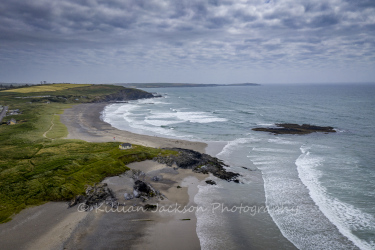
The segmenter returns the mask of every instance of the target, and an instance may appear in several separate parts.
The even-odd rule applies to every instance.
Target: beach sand
[[[89,212],[81,212],[77,206],[68,209],[67,202],[50,202],[43,205],[26,209],[15,216],[10,222],[0,225],[0,249],[126,249],[200,249],[199,240],[196,233],[196,218],[194,212],[181,212],[184,206],[194,206],[194,196],[198,191],[197,184],[206,185],[203,181],[208,175],[194,173],[190,170],[176,169],[151,161],[129,164],[129,168],[141,170],[146,173],[146,181],[166,196],[165,200],[158,202],[158,209],[154,211],[132,211],[147,203],[157,204],[152,200],[141,203],[135,199],[127,201],[123,198],[124,192],[132,190],[132,180],[126,175],[108,178],[104,180],[119,198],[119,203],[124,202],[125,206],[112,210],[108,207],[102,206]],[[69,133],[67,139],[78,139],[90,142],[111,142],[115,136],[117,141],[153,147],[177,147],[190,149],[204,153],[207,145],[205,143],[171,139],[153,136],[140,135],[125,131],[121,131],[112,127],[100,119],[100,113],[107,104],[80,104],[66,110],[61,116],[61,121],[67,126]],[[163,177],[161,181],[155,182],[150,179],[156,175]],[[172,208],[167,212],[161,212],[162,208],[168,208]]]
[[[118,130],[100,119],[100,113],[108,103],[91,103],[89,104],[81,104],[73,106],[71,109],[66,109],[64,113],[60,116],[61,122],[67,126],[69,133],[67,139],[79,139],[91,142],[111,142],[115,136],[115,141],[124,142],[157,148],[172,147],[176,147],[190,149],[203,153],[204,153],[207,144],[200,142],[195,142],[183,140],[170,139],[161,137],[137,134],[126,131]]]

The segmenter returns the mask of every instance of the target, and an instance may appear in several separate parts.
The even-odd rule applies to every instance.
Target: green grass
[[[55,114],[53,117],[51,124],[50,130],[46,133],[46,137],[52,139],[62,138],[67,137],[68,133],[68,131],[65,125],[63,125],[60,121],[60,116]]]
[[[25,103],[31,104],[40,103],[47,104],[47,102],[54,103],[85,103],[94,101],[103,96],[112,94],[125,89],[124,87],[111,85],[99,85],[77,84],[51,84],[47,85],[26,87],[0,91],[0,105],[7,105],[10,103],[15,103],[16,100],[18,104]],[[138,92],[142,90],[130,89],[126,89],[130,92]]]
[[[45,84],[47,85],[32,86],[28,87],[5,90],[4,91],[4,92],[8,92],[25,93],[43,92],[58,91],[73,88],[90,86],[90,84]]]
[[[86,186],[102,181],[105,177],[117,175],[129,170],[126,165],[132,162],[151,159],[160,154],[170,154],[175,152],[135,145],[132,149],[124,150],[119,149],[119,142],[97,143],[91,143],[79,140],[71,140],[63,139],[67,134],[67,129],[60,121],[60,115],[64,109],[71,107],[71,104],[53,103],[48,104],[39,102],[30,104],[23,99],[16,98],[11,94],[5,94],[0,90],[0,97],[5,100],[10,109],[19,109],[23,114],[12,116],[17,120],[17,124],[9,126],[4,123],[0,125],[0,224],[9,221],[13,215],[28,207],[42,204],[49,201],[67,201],[79,194],[83,194]],[[80,89],[79,93],[94,96],[93,92],[99,90],[91,87],[85,88],[78,87],[74,89]],[[110,87],[104,87],[104,93],[108,94]],[[70,90],[55,91],[57,95]],[[3,120],[11,119],[9,117]]]

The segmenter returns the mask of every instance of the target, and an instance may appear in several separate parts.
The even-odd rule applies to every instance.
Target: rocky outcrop
[[[139,198],[142,202],[149,200],[149,199],[154,197],[158,199],[163,200],[165,196],[155,189],[148,183],[144,181],[145,177],[145,173],[142,171],[133,169],[133,170],[127,172],[126,174],[135,181],[134,184],[133,189],[133,193],[130,194],[125,192],[124,197],[126,200],[130,200],[135,198]]]
[[[92,186],[87,187],[84,195],[78,195],[73,199],[69,202],[68,206],[72,207],[78,204],[85,204],[79,208],[84,210],[89,211],[93,208],[100,206],[103,202],[113,208],[120,206],[124,206],[126,204],[120,204],[117,198],[112,190],[108,187],[107,183],[99,183]],[[125,173],[128,177],[134,180],[133,192],[128,193],[124,193],[125,200],[129,200],[138,199],[143,202],[147,201],[153,198],[161,200],[164,200],[165,196],[157,190],[153,188],[150,184],[144,181],[145,175],[144,171],[136,170],[130,170]]]
[[[188,169],[192,169],[194,172],[207,174],[210,173],[219,178],[227,181],[231,181],[239,183],[238,177],[241,176],[237,173],[229,172],[225,170],[225,167],[229,167],[220,160],[207,154],[202,154],[198,152],[192,150],[179,148],[165,148],[169,150],[177,151],[178,153],[177,155],[173,155],[163,156],[160,155],[154,158],[154,161],[171,166],[175,163],[179,168]]]
[[[284,123],[282,124],[276,124],[277,127],[267,128],[253,128],[252,130],[256,131],[260,131],[269,132],[275,134],[309,134],[315,132],[325,132],[323,133],[337,132],[332,128],[334,127],[328,127],[330,126],[324,127],[306,124],[301,125],[295,124]]]
[[[89,210],[93,207],[98,205],[104,202],[109,205],[114,206],[114,204],[117,204],[117,200],[112,191],[107,185],[106,183],[98,183],[100,184],[96,184],[93,186],[88,186],[86,189],[85,195],[77,195],[73,200],[72,199],[68,205],[71,207],[82,203],[86,205],[84,210]]]
[[[152,211],[157,209],[157,205],[149,204],[147,204],[142,207],[147,211]]]
[[[139,198],[143,201],[147,201],[149,198],[154,197],[160,196],[160,195],[159,191],[155,190],[151,185],[143,181],[139,180],[137,180],[134,185],[134,189],[133,193],[135,198]]]
[[[156,97],[152,94],[148,92],[142,90],[129,88],[124,89],[112,94],[97,97],[93,102],[110,102],[125,101],[141,99],[149,98],[153,98]]]
[[[212,180],[206,180],[205,182],[210,185],[216,185],[216,182]]]

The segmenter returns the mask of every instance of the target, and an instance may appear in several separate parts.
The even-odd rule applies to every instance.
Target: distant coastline
[[[254,83],[243,83],[223,84],[204,84],[184,83],[115,83],[115,85],[119,85],[130,88],[157,88],[178,87],[216,87],[227,86],[225,87],[232,86],[260,86],[260,84]]]

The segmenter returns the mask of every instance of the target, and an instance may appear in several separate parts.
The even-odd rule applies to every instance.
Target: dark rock
[[[136,190],[133,190],[133,195],[135,198],[139,198],[140,196],[140,192]]]
[[[92,102],[113,102],[133,100],[148,98],[154,98],[154,95],[148,92],[138,89],[128,88],[124,88],[116,93],[104,96],[99,96]]]
[[[145,182],[138,180],[136,180],[134,186],[134,191],[138,193],[139,193],[139,197],[142,196],[149,197],[153,197],[159,195],[159,192],[154,189],[151,185]],[[135,197],[137,197],[136,194]]]
[[[141,196],[139,197],[142,201],[143,202],[144,202],[150,199],[146,196]]]
[[[68,206],[71,207],[81,203],[85,202],[86,199],[85,198],[83,195],[78,195],[72,199],[69,203]]]
[[[160,181],[164,178],[160,175],[158,176],[153,176],[152,180],[155,181]]]
[[[323,132],[327,133],[332,132],[337,132],[332,128],[334,127],[328,127],[330,126],[324,127],[306,124],[301,125],[295,124],[284,123],[282,124],[276,124],[277,128],[253,128],[252,130],[256,131],[260,131],[269,132],[276,134],[307,134],[315,132]]]
[[[206,180],[205,182],[210,185],[216,185],[216,182],[212,180]]]
[[[145,176],[146,176],[144,172],[140,170],[132,169],[131,171],[127,171],[126,174],[128,176],[134,180],[138,180],[140,179],[144,180]]]
[[[132,194],[124,193],[124,197],[126,200],[130,200],[134,198],[134,195]]]
[[[228,181],[232,181],[236,180],[239,175],[238,173],[228,172],[225,169],[225,167],[230,167],[220,160],[207,154],[202,154],[198,152],[192,150],[179,148],[168,148],[166,149],[176,151],[180,154],[176,155],[161,156],[161,154],[153,159],[158,162],[170,166],[176,164],[180,168],[188,169],[192,169],[194,172],[206,174],[211,173],[218,178],[223,179]]]
[[[145,182],[138,180],[136,181],[135,182],[134,189],[138,191],[146,193],[150,192],[150,188],[149,187]]]
[[[85,195],[78,195],[69,203],[69,207],[71,207],[77,204],[84,203],[86,206],[86,210],[88,210],[92,207],[96,206],[102,203],[102,202],[106,202],[108,204],[117,204],[117,200],[114,195],[111,189],[109,188],[108,187],[106,183],[98,183],[100,184],[96,184],[93,186],[88,186],[86,189]]]
[[[143,206],[144,209],[148,211],[155,210],[157,209],[157,205],[147,204]]]

